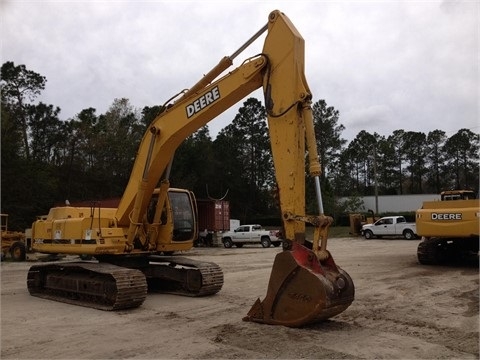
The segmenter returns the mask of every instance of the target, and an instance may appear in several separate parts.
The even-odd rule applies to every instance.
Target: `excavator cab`
[[[190,191],[185,189],[171,188],[167,189],[166,200],[162,202],[162,197],[160,188],[156,188],[150,200],[146,213],[146,221],[149,227],[149,238],[158,233],[152,241],[164,247],[170,243],[188,242],[192,243],[198,236],[197,209],[195,195]],[[173,235],[165,236],[170,233]]]

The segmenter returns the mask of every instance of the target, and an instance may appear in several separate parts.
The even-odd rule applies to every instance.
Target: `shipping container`
[[[212,232],[226,231],[230,230],[230,215],[229,202],[223,200],[197,199],[198,215],[199,231],[203,231],[206,230]]]

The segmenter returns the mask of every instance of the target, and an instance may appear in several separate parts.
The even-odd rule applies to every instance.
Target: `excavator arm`
[[[142,221],[146,207],[159,178],[163,176],[163,183],[168,182],[166,171],[176,149],[184,139],[234,104],[258,88],[263,87],[268,118],[268,125],[283,223],[285,242],[291,248],[278,255],[274,263],[265,301],[257,301],[244,319],[249,321],[290,326],[300,326],[328,318],[345,310],[354,299],[354,285],[349,275],[337,266],[327,249],[328,230],[333,218],[324,215],[320,183],[321,170],[318,158],[311,105],[312,96],[305,77],[304,40],[290,20],[281,11],[273,11],[269,16],[267,25],[234,54],[221,60],[219,64],[170,107],[153,121],[149,132],[142,142],[127,189],[117,212],[118,224],[129,226],[127,245],[131,247],[134,239],[144,236],[143,242],[150,241],[153,248],[157,240],[141,235]],[[242,65],[218,80],[213,80],[231,65],[233,58],[264,31],[268,30],[262,53],[245,61]],[[305,215],[305,154],[308,154],[308,171],[314,179],[319,215]],[[309,250],[305,237],[305,224],[314,225],[314,237]],[[157,206],[158,212],[164,206],[160,202]]]

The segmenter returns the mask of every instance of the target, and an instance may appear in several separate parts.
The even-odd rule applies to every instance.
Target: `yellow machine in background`
[[[422,242],[419,244],[417,252],[419,262],[423,264],[440,264],[452,261],[461,261],[466,257],[473,255],[478,257],[479,245],[480,223],[480,200],[476,198],[475,192],[467,190],[450,190],[441,193],[441,201],[430,201],[424,202],[422,208],[416,211],[416,224],[417,234],[422,237]]]
[[[215,294],[223,286],[223,274],[218,265],[164,254],[191,249],[198,232],[195,198],[190,191],[170,188],[169,169],[176,149],[189,136],[220,114],[258,88],[263,87],[268,118],[268,126],[276,175],[286,248],[275,260],[265,301],[257,300],[244,320],[296,327],[328,318],[345,310],[354,300],[354,285],[348,274],[337,266],[327,248],[328,229],[333,219],[324,215],[319,179],[320,173],[311,105],[312,97],[304,75],[304,40],[287,17],[279,11],[273,11],[268,18],[268,23],[230,57],[226,57],[189,90],[177,96],[178,100],[165,106],[165,110],[152,122],[140,145],[128,185],[117,209],[64,207],[51,209],[47,218],[33,224],[34,250],[45,253],[88,254],[94,256],[99,262],[80,262],[31,266],[28,276],[28,287],[31,295],[92,307],[111,310],[139,306],[145,299],[148,284],[163,291],[193,296]],[[314,177],[319,215],[305,215],[305,155],[308,151],[309,174]],[[262,53],[246,60],[237,68],[218,78],[247,46],[268,29]],[[313,242],[306,241],[305,226],[307,222],[315,226]]]
[[[8,214],[0,214],[1,224],[1,259],[4,260],[9,253],[11,257],[14,261],[22,261],[26,259],[26,254],[27,248],[25,239],[26,239],[25,233],[16,231],[8,231]]]

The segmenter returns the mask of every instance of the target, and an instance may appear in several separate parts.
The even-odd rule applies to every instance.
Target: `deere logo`
[[[211,90],[200,97],[190,104],[186,106],[187,119],[188,118],[189,118],[202,110],[217,100],[220,99],[220,93],[218,87],[216,87]]]
[[[431,215],[431,219],[434,220],[462,220],[462,214],[460,213],[432,213]]]

